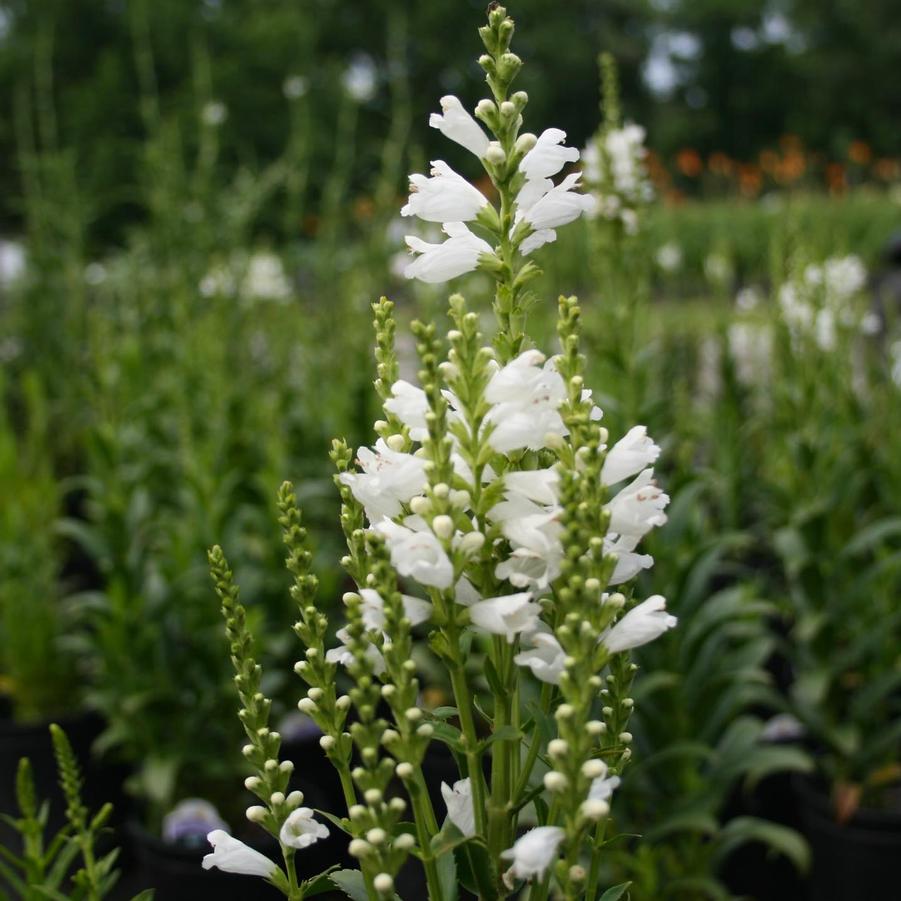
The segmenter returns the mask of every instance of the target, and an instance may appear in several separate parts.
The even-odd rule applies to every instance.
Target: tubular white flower
[[[471,781],[468,777],[454,783],[452,789],[445,782],[441,782],[441,793],[447,808],[448,816],[461,833],[467,837],[475,835],[475,817],[472,796]]]
[[[484,158],[490,141],[475,119],[466,111],[458,98],[452,95],[446,95],[440,99],[442,114],[435,113],[431,114],[429,121],[430,126],[437,129],[446,137],[461,145],[480,158]]]
[[[329,832],[328,827],[314,819],[314,811],[307,807],[300,807],[292,812],[285,821],[280,831],[279,837],[282,844],[295,849],[303,849],[315,843],[320,839],[328,838]]]
[[[633,578],[640,572],[653,566],[653,556],[635,553],[632,549],[627,550],[621,540],[612,542],[605,538],[604,547],[605,553],[612,553],[617,555],[617,561],[610,579],[610,585],[619,585]]]
[[[469,607],[470,620],[476,628],[504,637],[508,644],[512,644],[517,635],[525,631],[533,631],[538,623],[539,605],[531,601],[531,592],[522,592],[514,594],[482,600]]]
[[[540,512],[510,518],[503,522],[502,531],[513,548],[511,556],[496,567],[495,574],[497,578],[506,580],[516,587],[522,588],[530,587],[538,591],[544,591],[559,574],[563,555],[562,539],[563,527],[559,520],[560,512],[558,507],[545,511],[536,507]],[[521,499],[520,504],[532,504]],[[493,513],[505,505],[495,507]]]
[[[645,426],[639,425],[634,427],[608,451],[602,468],[601,479],[604,485],[612,485],[632,476],[655,462],[660,453],[660,447],[649,437]]]
[[[515,879],[529,880],[533,878],[542,878],[556,856],[560,845],[565,835],[565,829],[548,825],[531,829],[515,842],[513,847],[500,853],[502,858],[513,861],[512,867],[504,874],[505,884],[512,890]]]
[[[554,242],[557,236],[556,231],[552,229],[540,229],[527,236],[521,243],[519,247],[520,253],[525,256],[528,255],[546,244]]]
[[[620,785],[620,778],[617,776],[609,776],[607,764],[603,761],[599,760],[597,762],[603,765],[603,769],[600,775],[592,780],[587,797],[588,800],[608,801],[612,795],[614,790]]]
[[[367,629],[383,631],[385,624],[384,600],[376,589],[361,589],[359,593],[363,600],[362,611],[363,622]],[[402,595],[404,614],[414,626],[425,622],[430,618],[432,611],[432,605],[428,602],[417,597]]]
[[[579,186],[580,173],[571,173],[558,185],[550,189],[523,214],[524,220],[530,224],[534,230],[554,229],[573,221],[584,213],[590,213],[595,208],[596,202],[592,195],[576,193],[574,189]]]
[[[427,283],[441,283],[475,270],[481,255],[493,253],[491,246],[471,232],[463,222],[449,222],[444,224],[443,230],[449,239],[439,244],[430,244],[415,236],[406,236],[405,240],[409,248],[419,255],[405,270],[405,277],[416,278]]]
[[[514,661],[517,665],[529,668],[538,680],[551,684],[558,685],[564,669],[565,653],[557,640],[552,634],[544,632],[534,632],[527,637],[527,642],[533,645],[531,649],[524,650],[514,656]]]
[[[453,583],[453,566],[440,542],[431,531],[416,531],[397,524],[388,519],[384,519],[375,526],[375,530],[385,537],[390,552],[392,564],[401,575],[414,578],[423,585],[445,589]]]
[[[504,475],[504,483],[506,491],[506,496],[509,500],[513,495],[520,496],[539,504],[552,505],[558,502],[559,473],[553,468],[510,472]]]
[[[236,839],[223,830],[214,830],[207,835],[207,840],[213,848],[212,853],[206,854],[202,861],[202,867],[207,870],[215,867],[226,873],[258,876],[266,878],[272,876],[277,868],[276,864],[262,854]]]
[[[354,657],[347,644],[350,639],[350,635],[346,627],[336,631],[336,637],[343,643],[335,648],[328,650],[326,654],[326,662],[338,664],[346,667],[353,662]],[[370,660],[375,674],[379,675],[385,671],[384,657],[374,645],[368,644],[366,650],[366,655]]]
[[[411,439],[420,442],[424,441],[428,436],[428,432],[425,417],[429,410],[428,401],[424,391],[404,380],[398,380],[391,387],[392,397],[385,401],[384,406],[386,411],[395,415],[409,430]]]
[[[364,507],[371,523],[401,513],[401,505],[423,491],[427,483],[425,472],[425,460],[410,454],[391,450],[383,439],[378,439],[374,451],[365,447],[358,450],[357,461],[364,472],[360,473],[343,472],[339,476],[339,481],[349,486],[354,496]]]
[[[426,221],[443,223],[448,222],[463,222],[473,220],[488,202],[484,195],[442,160],[436,160],[431,163],[431,178],[417,173],[410,176],[410,194],[408,202],[401,210],[401,216],[417,216]]]
[[[603,643],[612,654],[642,646],[654,640],[677,624],[677,618],[667,613],[665,598],[655,594],[625,614],[602,638]]]
[[[558,173],[566,163],[578,161],[580,155],[579,150],[575,148],[562,146],[567,134],[559,128],[548,128],[539,136],[535,145],[523,158],[518,169],[530,180],[550,178]]]
[[[610,532],[628,539],[634,539],[635,543],[655,526],[663,525],[667,520],[664,510],[670,499],[653,481],[653,469],[648,468],[644,470],[627,486],[622,489],[607,505],[610,515]],[[634,544],[626,550],[634,550]]]

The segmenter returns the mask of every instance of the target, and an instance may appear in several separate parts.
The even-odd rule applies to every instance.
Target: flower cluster
[[[835,348],[839,329],[855,329],[867,334],[879,329],[879,323],[875,316],[862,311],[855,301],[866,284],[866,270],[861,260],[854,254],[842,257],[832,257],[820,264],[809,264],[794,278],[781,285],[778,292],[778,300],[783,318],[794,340],[811,337],[822,350],[828,351]]]
[[[356,588],[343,596],[347,619],[332,645],[326,614],[314,601],[316,587],[292,490],[284,485],[280,499],[281,518],[300,616],[294,630],[306,649],[294,670],[309,688],[297,706],[322,730],[321,746],[340,774],[347,814],[329,818],[349,836],[348,851],[359,863],[353,897],[393,898],[396,875],[410,854],[421,860],[431,901],[446,897],[444,886],[460,884],[481,897],[506,897],[531,881],[533,898],[548,899],[553,879],[565,897],[598,897],[597,847],[621,773],[631,753],[627,724],[633,708],[630,650],[652,641],[677,624],[660,595],[637,601],[626,583],[654,562],[640,547],[643,537],[666,521],[668,498],[653,479],[660,448],[639,424],[613,443],[585,381],[576,298],[559,298],[560,354],[548,356],[533,346],[523,330],[526,286],[539,271],[525,256],[555,238],[555,230],[593,207],[592,198],[577,192],[579,172],[551,180],[578,157],[559,129],[520,134],[526,94],[509,90],[522,62],[509,50],[514,22],[494,3],[481,35],[487,52],[479,59],[493,93],[469,114],[456,97],[445,97],[430,124],[480,158],[496,192],[496,205],[440,159],[427,175],[413,175],[403,215],[441,224],[447,239],[436,245],[408,236],[407,243],[416,255],[406,275],[437,284],[478,268],[494,278],[498,331],[491,346],[483,341],[479,317],[459,294],[449,298],[450,331],[442,339],[433,324],[412,323],[421,366],[417,383],[400,378],[392,302],[374,303],[378,392],[383,410],[373,445],[352,452],[342,440],[332,444],[347,552],[341,561]],[[280,840],[287,867],[265,873],[291,900],[304,898],[290,866],[294,849],[316,841],[325,828],[283,790],[265,717],[269,703],[258,691],[258,670],[249,658],[239,609],[222,560],[213,554],[214,573],[228,620],[249,737],[248,758],[260,772],[248,785],[269,803],[252,816]],[[458,764],[460,778],[441,786],[446,818],[433,808],[422,766],[434,741],[446,743]],[[423,706],[418,661],[427,652],[447,675],[454,705],[433,711]],[[234,840],[213,834],[223,866],[230,866]],[[263,861],[244,855],[245,872],[263,872]],[[337,692],[346,676],[351,686],[345,695]]]
[[[638,232],[640,211],[653,199],[653,188],[646,165],[645,128],[633,123],[622,123],[620,119],[617,74],[612,57],[606,54],[601,59],[604,100],[604,124],[583,152],[583,169],[587,183],[597,197],[596,214],[609,221],[619,223],[627,235],[633,235]]]

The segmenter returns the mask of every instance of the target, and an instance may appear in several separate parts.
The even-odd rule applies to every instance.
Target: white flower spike
[[[548,128],[539,136],[535,145],[523,158],[519,167],[520,171],[525,175],[527,180],[547,179],[557,174],[568,163],[578,161],[580,154],[578,149],[570,147],[562,146],[567,134],[559,128]]]
[[[531,595],[528,591],[514,594],[482,600],[472,605],[469,609],[471,622],[478,628],[490,633],[504,637],[508,644],[512,644],[518,634],[525,632],[532,631],[537,627],[540,608],[538,604],[531,602]]]

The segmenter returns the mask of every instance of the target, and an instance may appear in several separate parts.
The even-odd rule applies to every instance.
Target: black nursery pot
[[[822,784],[808,778],[797,777],[793,780],[803,830],[811,846],[812,856],[812,870],[810,876],[810,901],[857,901],[897,897],[899,866],[901,858],[901,809],[878,810],[862,808],[848,823],[840,824],[835,821],[829,797]]]

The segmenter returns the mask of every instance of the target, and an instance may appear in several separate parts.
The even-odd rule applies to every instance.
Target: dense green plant
[[[39,380],[30,372],[15,394],[0,380],[0,511],[0,694],[11,700],[14,719],[27,720],[46,718],[68,709],[79,694],[75,676],[76,659],[63,638],[72,631],[74,615],[65,605],[60,581],[63,551],[55,526],[61,514],[62,489],[53,467],[52,442],[46,400]]]
[[[119,849],[102,850],[101,844],[113,807],[107,803],[95,814],[90,813],[81,799],[82,778],[78,764],[65,732],[53,723],[50,730],[57,765],[59,782],[66,804],[66,825],[52,837],[47,835],[49,805],[37,799],[30,761],[23,757],[19,762],[15,782],[19,816],[0,814],[22,839],[21,854],[0,845],[0,876],[7,882],[0,886],[0,898],[27,901],[101,901],[113,890],[119,876],[116,866]],[[153,891],[144,891],[132,901],[151,901]]]

